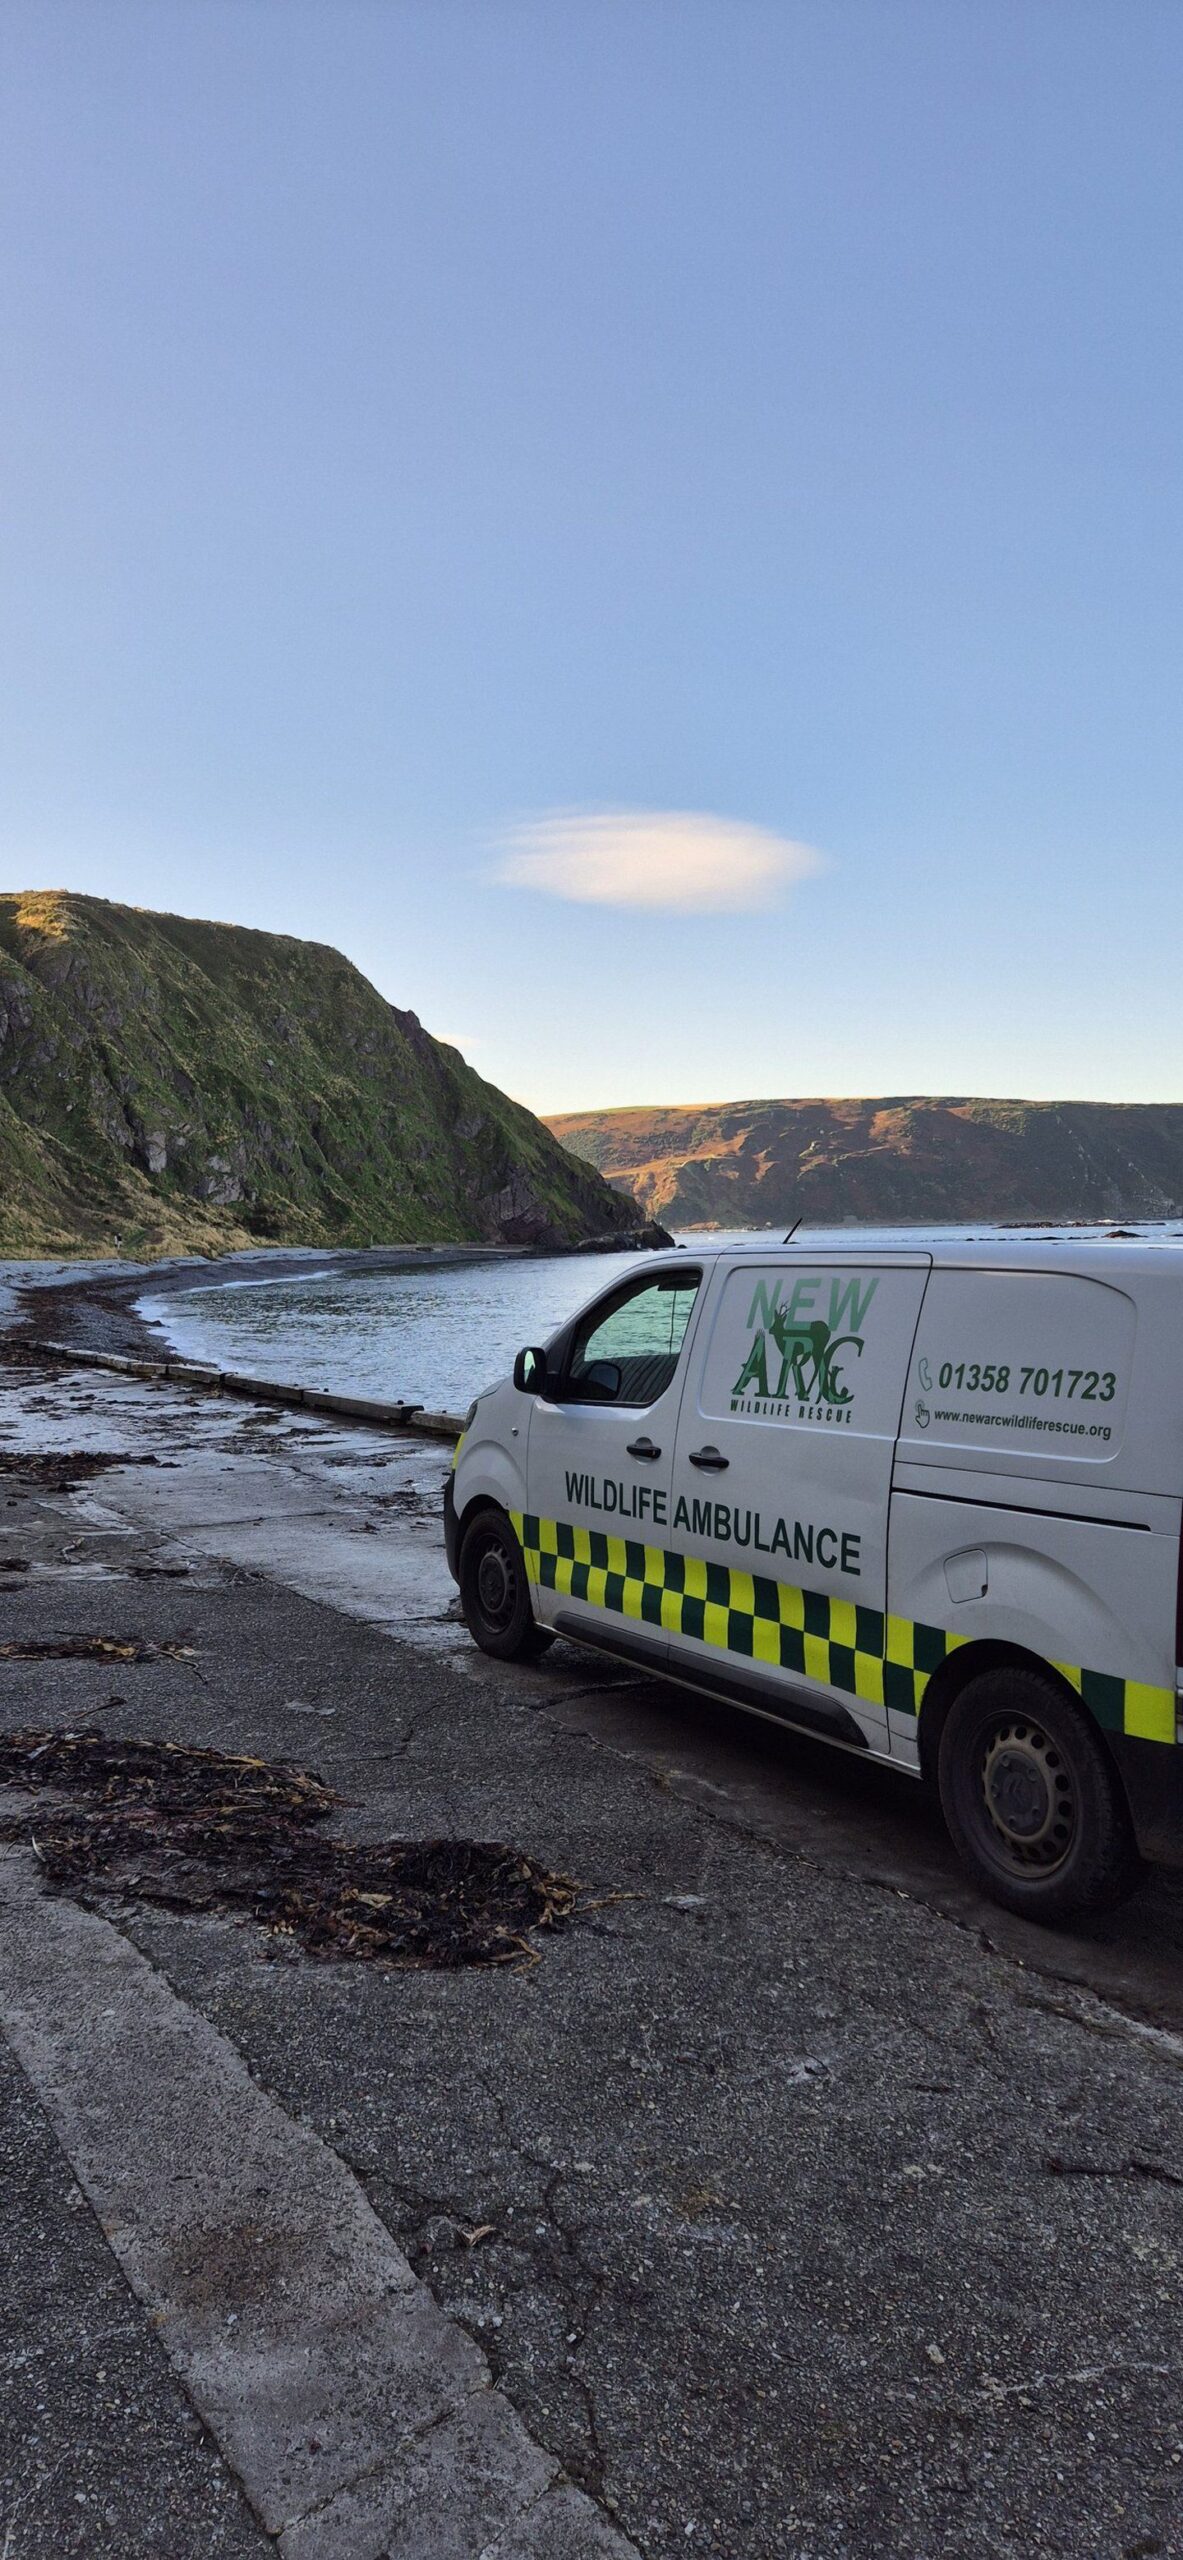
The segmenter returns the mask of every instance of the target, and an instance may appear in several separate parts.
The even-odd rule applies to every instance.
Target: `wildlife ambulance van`
[[[605,1291],[546,1345],[519,1353],[511,1379],[477,1398],[466,1420],[446,1498],[447,1549],[470,1634],[493,1656],[528,1657],[560,1635],[935,1782],[951,1836],[978,1885],[1014,1911],[1048,1921],[1114,1903],[1137,1877],[1139,1855],[1183,1856],[1183,1701],[1180,1696],[1183,1475],[1183,1256],[1176,1248],[1058,1240],[925,1251],[811,1250],[796,1237],[791,1246],[666,1255]]]

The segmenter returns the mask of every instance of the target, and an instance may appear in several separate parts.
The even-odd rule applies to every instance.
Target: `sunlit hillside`
[[[632,1224],[632,1208],[557,1144],[541,1123],[475,1074],[454,1049],[433,1039],[413,1014],[391,1007],[343,955],[323,945],[54,892],[0,896],[0,1251],[16,1253],[211,1250],[269,1241],[357,1244],[430,1240],[575,1241]]]
[[[1160,1218],[1183,1213],[1183,1105],[1137,1105],[925,1097],[877,1099],[753,1101],[722,1105],[611,1110],[554,1116],[547,1123],[564,1145],[583,1156],[644,1211],[670,1225],[786,1225],[798,1216],[809,1222]]]

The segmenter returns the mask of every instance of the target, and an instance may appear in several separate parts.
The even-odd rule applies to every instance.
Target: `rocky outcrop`
[[[0,1250],[10,1253],[220,1250],[263,1242],[349,1244],[486,1241],[557,1247],[635,1228],[637,1212],[530,1114],[476,1075],[456,1050],[434,1039],[414,1013],[392,1007],[340,953],[321,945],[50,892],[0,896]]]

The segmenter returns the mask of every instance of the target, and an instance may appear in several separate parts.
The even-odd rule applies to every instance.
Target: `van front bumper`
[[[453,1580],[458,1583],[459,1528],[456,1512],[454,1478],[450,1472],[445,1482],[443,1507],[445,1548],[447,1564]]]
[[[1139,1850],[1149,1860],[1172,1866],[1183,1866],[1183,1747],[1127,1735],[1110,1734],[1106,1737],[1123,1782]]]

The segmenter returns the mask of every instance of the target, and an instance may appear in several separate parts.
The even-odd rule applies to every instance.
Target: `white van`
[[[948,1827],[967,1867],[997,1901],[1036,1919],[1101,1908],[1129,1889],[1141,1853],[1178,1859],[1183,1831],[1180,1574],[1183,1497],[1183,1257],[1174,1249],[1061,1239],[925,1251],[761,1247],[667,1254],[604,1292],[545,1346],[520,1352],[511,1380],[480,1396],[467,1417],[445,1503],[449,1560],[476,1643],[502,1659],[534,1653],[559,1633],[784,1723],[936,1779]]]

